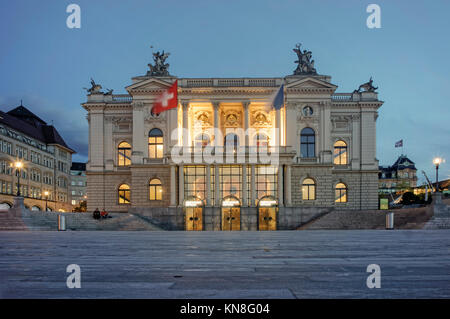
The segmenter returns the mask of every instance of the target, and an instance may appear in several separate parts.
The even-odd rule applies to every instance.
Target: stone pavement
[[[354,230],[350,231],[288,231],[266,232],[26,232],[0,232],[0,298],[7,298],[450,298],[450,230],[393,230]],[[81,289],[66,288],[66,267],[70,264],[78,264],[81,268]],[[366,285],[367,274],[366,269],[369,264],[378,264],[381,268],[381,289],[369,289]]]

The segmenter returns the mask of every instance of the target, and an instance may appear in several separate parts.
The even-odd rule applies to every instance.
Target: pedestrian
[[[93,218],[96,219],[100,219],[101,215],[99,210],[97,207],[93,213]]]

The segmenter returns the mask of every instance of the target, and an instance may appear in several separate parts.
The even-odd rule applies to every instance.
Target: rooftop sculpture
[[[165,53],[163,50],[161,54],[158,50],[157,52],[153,54],[154,65],[153,65],[149,63],[148,65],[150,69],[151,70],[147,71],[147,76],[170,76],[169,71],[168,73],[169,64],[164,62],[168,57],[170,54],[169,52]]]
[[[90,80],[91,86],[91,88],[82,88],[85,89],[89,94],[98,93],[104,93],[102,92],[101,92],[102,86],[99,84],[95,83],[95,82],[91,76],[91,82]]]
[[[373,86],[373,82],[372,77],[369,78],[371,79],[367,82],[360,85],[358,89],[354,91],[354,93],[367,92],[374,92],[379,88]],[[364,91],[361,91],[362,90]]]
[[[293,74],[296,75],[313,74],[317,74],[317,72],[315,68],[314,67],[314,60],[312,60],[312,52],[310,51],[305,50],[301,51],[301,45],[300,43],[296,45],[296,48],[292,50],[297,54],[298,58],[298,60],[294,62],[299,64],[298,65]]]

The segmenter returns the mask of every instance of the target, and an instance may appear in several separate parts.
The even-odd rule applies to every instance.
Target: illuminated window
[[[118,147],[118,166],[127,166],[131,164],[131,146],[129,143],[125,142],[121,142]]]
[[[310,178],[306,178],[303,182],[302,187],[302,199],[305,200],[315,200],[316,185],[315,184],[314,180]]]
[[[260,199],[265,196],[271,195],[269,196],[277,197],[277,185],[278,167],[274,166],[266,165],[255,165],[255,185],[253,186],[251,184],[251,169],[247,166],[247,188],[248,190],[247,195],[247,199],[248,203],[251,203],[251,187],[256,187],[255,188],[256,192],[255,204]]]
[[[130,192],[131,192],[130,188],[127,184],[123,184],[121,185],[120,185],[118,190],[119,204],[130,204]]]
[[[269,143],[269,139],[267,135],[263,133],[259,133],[255,135],[255,145],[259,147],[267,147]]]
[[[157,128],[153,128],[149,133],[148,145],[149,149],[149,158],[162,158],[163,156],[163,134],[161,130]]]
[[[347,202],[347,189],[346,185],[342,183],[338,183],[336,186],[335,191],[335,198],[336,196],[335,202],[342,203]]]
[[[224,141],[225,151],[226,151],[229,149],[233,151],[233,152],[237,152],[237,151],[239,144],[239,140],[237,135],[233,133],[232,133],[225,135]]]
[[[225,198],[227,196],[232,195],[238,198],[242,198],[241,192],[242,180],[242,166],[238,165],[223,165],[219,167],[219,183],[220,188],[221,198]]]
[[[160,180],[156,178],[149,181],[149,199],[152,200],[162,200],[162,185]]]
[[[315,157],[315,133],[313,129],[311,128],[304,128],[301,132],[301,157],[304,158],[311,158]]]
[[[345,165],[349,162],[347,162],[348,158],[347,153],[347,144],[343,141],[339,140],[341,141],[337,141],[334,145],[334,148],[333,161],[335,165]]]
[[[206,177],[207,173],[206,171],[207,167],[203,165],[197,165],[193,166],[184,166],[184,194],[185,198],[194,196],[203,200],[206,199]],[[211,202],[214,203],[215,199],[215,179],[214,168],[212,165],[210,168],[210,188]]]
[[[200,148],[200,147],[203,148],[207,146],[210,142],[210,139],[208,135],[204,133],[200,133],[202,134],[198,134],[195,139],[195,147]]]

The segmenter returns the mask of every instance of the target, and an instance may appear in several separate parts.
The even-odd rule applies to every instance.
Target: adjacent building
[[[20,195],[24,197],[24,205],[32,210],[45,210],[46,206],[48,210],[57,211],[72,211],[71,198],[69,188],[71,159],[74,152],[65,142],[54,126],[48,124],[22,105],[21,105],[5,113],[0,110],[0,205],[4,208],[12,207],[13,198],[18,192],[18,183],[20,175]],[[19,161],[22,167],[18,170],[14,164]]]
[[[379,166],[379,192],[382,193],[397,193],[397,192],[415,188],[417,185],[417,170],[414,162],[409,159],[406,155],[400,155],[392,166]]]
[[[298,64],[294,74],[283,77],[261,78],[179,78],[168,73],[165,55],[154,53],[154,61],[146,75],[133,77],[130,85],[126,87],[128,94],[117,95],[101,91],[101,86],[93,81],[83,106],[88,113],[89,131],[89,159],[86,166],[88,211],[98,208],[112,212],[132,212],[149,216],[173,229],[204,230],[291,229],[300,224],[305,213],[329,209],[357,210],[378,208],[378,161],[376,157],[376,122],[381,102],[371,80],[350,93],[336,93],[337,85],[333,84],[330,76],[317,74],[310,51],[302,51],[297,45]],[[167,98],[167,89],[178,82],[178,107],[158,114],[152,112],[155,101]],[[279,109],[273,109],[271,99],[282,88],[283,106]]]
[[[74,208],[79,207],[81,203],[87,199],[86,192],[86,184],[87,180],[86,175],[86,163],[78,162],[72,162],[70,170],[70,183],[71,203]]]

